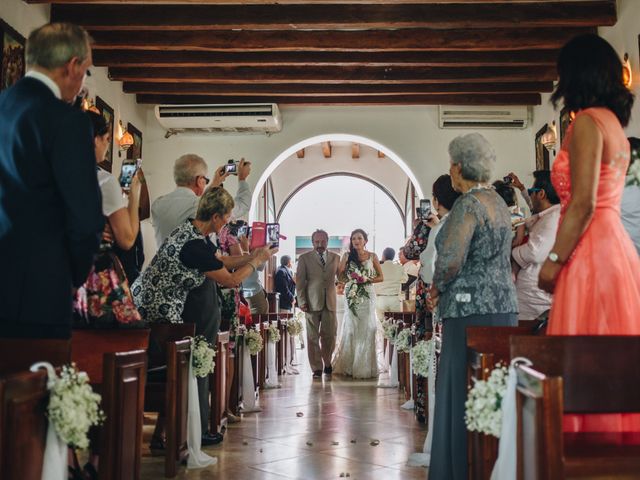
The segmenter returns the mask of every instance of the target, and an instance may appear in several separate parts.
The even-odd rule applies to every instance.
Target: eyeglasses
[[[205,176],[201,175],[200,177],[204,179],[205,180],[205,184],[209,184],[210,183],[210,179]]]
[[[534,193],[544,190],[540,188],[528,188],[527,191],[530,197],[533,193]]]

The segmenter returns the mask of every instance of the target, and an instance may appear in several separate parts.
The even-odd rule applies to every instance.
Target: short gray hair
[[[174,180],[177,186],[187,186],[191,185],[197,176],[201,175],[206,174],[208,166],[202,157],[194,154],[184,154],[175,161],[174,168]]]
[[[39,66],[50,71],[63,66],[76,56],[83,63],[89,56],[92,40],[84,28],[68,23],[50,23],[42,26],[31,32],[27,41],[25,55],[27,67]]]
[[[495,151],[488,141],[481,134],[475,133],[455,137],[449,145],[448,149],[452,164],[456,164],[461,166],[461,174],[464,179],[481,182],[488,182],[492,177],[493,170],[496,160]]]
[[[290,261],[291,261],[291,257],[287,255],[283,255],[280,260],[281,267],[282,266],[287,267]]]
[[[202,221],[209,221],[213,215],[217,214],[222,217],[228,214],[230,214],[234,206],[234,198],[222,187],[215,187],[205,191],[199,202],[196,215],[196,219]]]
[[[325,230],[319,229],[317,229],[312,233],[311,237],[312,243],[314,238],[317,235],[324,235],[327,239],[327,240],[329,239],[329,235],[328,234]]]

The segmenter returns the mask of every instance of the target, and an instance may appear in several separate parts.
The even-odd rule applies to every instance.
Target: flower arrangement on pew
[[[60,439],[67,444],[84,450],[89,447],[89,441],[88,434],[90,427],[101,425],[105,419],[104,413],[100,408],[101,396],[93,391],[89,383],[88,375],[84,372],[79,372],[74,363],[63,366],[59,377],[54,374],[49,380],[50,384],[50,397],[47,411],[47,415]]]
[[[287,332],[292,336],[296,336],[302,333],[303,329],[303,320],[305,316],[304,312],[300,311],[295,314],[295,316],[288,319],[286,325],[287,323]]]
[[[396,336],[394,344],[398,352],[402,352],[407,353],[411,350],[411,330],[407,328],[400,330]]]
[[[430,339],[428,340],[422,340],[416,343],[411,350],[412,354],[413,370],[416,374],[424,378],[429,377],[429,366],[434,360],[433,356],[435,355],[434,340]]]
[[[268,337],[270,342],[276,343],[280,341],[281,336],[279,331],[277,322],[273,322],[269,324],[268,333]]]
[[[397,330],[397,326],[393,318],[389,317],[386,317],[380,321],[383,333],[383,337],[392,343],[395,341]]]
[[[506,392],[506,386],[508,371],[506,366],[499,363],[491,372],[487,380],[474,380],[474,385],[470,388],[465,406],[466,410],[465,417],[466,426],[469,431],[475,431],[499,438],[502,426],[502,402]]]
[[[249,328],[244,335],[246,344],[248,348],[250,355],[255,355],[261,351],[263,347],[263,340],[261,335],[259,331],[253,328]]]
[[[192,363],[193,373],[196,377],[203,378],[214,372],[216,351],[212,344],[202,335],[197,335],[191,339],[192,345]]]

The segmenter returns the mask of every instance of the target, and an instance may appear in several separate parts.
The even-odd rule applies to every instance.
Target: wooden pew
[[[532,367],[518,366],[517,408],[518,412],[518,479],[553,480],[568,478],[638,478],[640,470],[640,433],[562,433],[563,413],[640,413],[640,336],[575,336],[527,337],[513,336],[511,340],[511,355],[526,357],[534,363]]]
[[[241,348],[235,340],[234,344],[234,348],[229,348],[227,360],[228,398],[228,410],[232,412],[236,417],[240,415],[239,407],[240,403],[241,362]]]
[[[468,383],[469,389],[473,384],[474,380],[485,380],[489,378],[490,372],[499,361],[507,365],[510,361],[510,349],[509,338],[513,335],[532,335],[534,330],[534,324],[525,323],[516,327],[467,327],[466,331],[467,337],[467,347]],[[498,438],[477,432],[468,432],[468,444],[469,478],[473,480],[489,480],[498,454]]]
[[[37,362],[44,361],[51,363],[55,367],[71,363],[71,341],[67,339],[40,339],[18,338],[0,338],[0,375],[22,371],[28,371],[31,365]]]
[[[44,369],[37,372],[25,371],[9,375],[0,379],[0,478],[4,480],[41,480],[48,421],[45,414],[49,398],[49,393],[47,387],[47,374]]]
[[[195,324],[185,323],[183,324],[154,324],[150,326],[151,331],[149,349],[149,370],[145,392],[144,410],[156,412],[165,419],[166,433],[165,458],[165,476],[171,478],[177,474],[176,464],[187,456],[186,429],[188,414],[188,390],[190,351],[190,340],[183,340],[187,337],[193,337],[195,333]]]
[[[410,357],[408,352],[398,352],[398,372],[399,388],[401,393],[404,393],[405,400],[409,400],[411,397],[411,388],[412,378],[410,366]],[[404,329],[411,327],[411,323],[399,321],[398,324],[398,332]],[[414,340],[412,336],[411,343],[413,344]]]
[[[210,432],[219,432],[226,421],[227,400],[226,396],[227,392],[227,382],[231,380],[227,378],[227,366],[228,362],[227,358],[229,339],[229,332],[219,332],[217,337],[216,348],[215,371],[210,379],[211,403],[210,426]]]

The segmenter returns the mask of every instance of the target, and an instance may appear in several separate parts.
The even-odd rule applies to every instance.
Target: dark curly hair
[[[356,233],[360,233],[363,237],[366,243],[368,240],[368,235],[364,230],[360,229],[356,229],[351,232],[350,239],[349,243],[350,243],[348,259],[349,262],[353,262],[355,265],[360,266],[362,265],[359,259],[357,252],[353,246],[352,242],[352,238]]]
[[[85,112],[91,121],[94,137],[102,136],[109,132],[109,126],[107,122],[103,116],[90,110]]]
[[[561,50],[557,62],[557,68],[559,80],[550,100],[556,108],[562,97],[565,107],[572,111],[576,111],[591,107],[606,107],[614,113],[623,127],[627,125],[629,121],[634,100],[634,95],[623,84],[622,64],[617,54],[610,44],[595,34],[584,34],[571,39]]]

